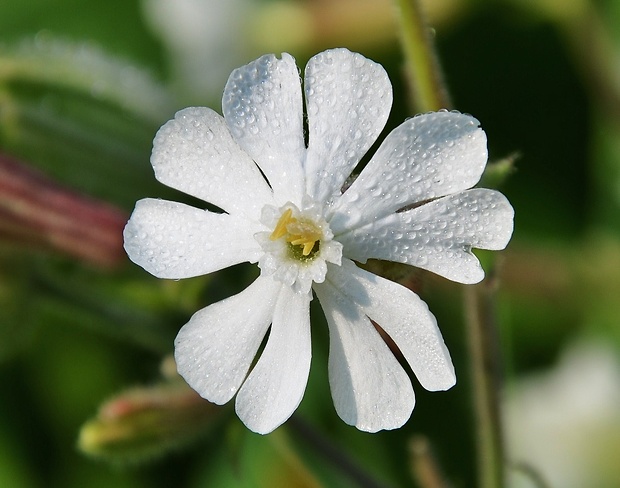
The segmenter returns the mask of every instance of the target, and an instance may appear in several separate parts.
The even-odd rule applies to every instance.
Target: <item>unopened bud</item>
[[[107,402],[101,406],[97,416],[82,426],[77,444],[84,453],[116,462],[135,462],[155,457],[175,448],[188,444],[206,431],[216,420],[223,409],[203,399],[182,381],[177,381],[148,388],[137,388],[130,390]]]
[[[122,231],[128,216],[122,211],[108,204],[67,189],[41,173],[5,155],[0,154],[0,237],[11,242],[56,250],[92,264],[104,267],[117,265],[125,259],[122,244]]]

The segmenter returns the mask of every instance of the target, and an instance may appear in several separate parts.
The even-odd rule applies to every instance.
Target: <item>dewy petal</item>
[[[307,382],[310,366],[311,352],[309,305],[311,294],[301,294],[293,292],[289,287],[283,286],[276,303],[271,331],[263,353],[238,393],[236,400],[236,410],[239,417],[250,430],[264,435],[272,431],[288,419],[301,402]]]
[[[245,261],[255,262],[263,252],[253,236],[258,230],[263,230],[261,225],[235,215],[219,214],[199,209],[180,203],[148,198],[138,201],[130,219],[124,230],[124,247],[131,260],[152,274],[160,278],[179,279],[202,275]]]
[[[417,116],[406,121],[389,134],[371,160],[351,186],[336,202],[333,208],[333,218],[328,220],[335,235],[347,229],[358,227],[411,204],[455,193],[472,187],[479,181],[487,161],[487,138],[477,119],[468,115],[452,112],[436,112]]]
[[[353,302],[371,319],[378,323],[396,344],[411,367],[421,385],[429,391],[446,390],[453,386],[456,381],[455,373],[450,356],[434,317],[424,302],[413,292],[398,284],[361,269],[349,260],[343,260],[343,267],[329,266],[328,279],[330,283]]]
[[[332,49],[314,56],[309,62],[305,71],[305,90],[308,116],[309,144],[305,168],[307,193],[317,201],[323,201],[335,194],[340,194],[340,190],[346,179],[368,149],[375,141],[386,123],[392,104],[392,89],[388,76],[382,66],[346,49]]]
[[[295,60],[288,54],[284,53],[281,60],[272,55],[266,55],[232,72],[225,87],[222,104],[223,113],[234,139],[254,160],[260,167],[272,186],[278,205],[290,201],[299,205],[303,192],[304,179],[302,169],[302,163],[305,153],[303,134],[303,120],[301,84]]]
[[[514,211],[507,199],[499,192],[487,189],[473,189],[427,203],[419,207],[403,212],[393,214],[342,235],[338,238],[344,247],[344,253],[348,258],[363,262],[371,258],[401,262],[429,270],[451,280],[466,284],[477,283],[483,279],[484,272],[478,260],[471,252],[472,248],[499,250],[506,246],[512,234]]]
[[[179,372],[190,386],[204,398],[219,405],[229,401],[239,388],[246,375],[272,320],[276,300],[282,285],[269,278],[258,277],[250,286],[240,293],[209,306],[195,313],[190,320],[179,332],[175,341],[175,358]]]
[[[400,427],[409,419],[415,403],[415,399],[411,382],[406,373],[370,321],[355,302],[340,289],[327,280],[324,284],[315,285],[315,290],[326,316],[330,331],[329,375],[330,387],[337,414],[348,424],[368,432],[376,432],[383,429],[394,429]],[[340,268],[334,265],[329,268]]]
[[[193,107],[178,111],[174,118],[162,126],[155,137],[151,160],[157,179],[164,184],[218,206],[230,213],[241,213],[258,220],[262,205],[273,201],[270,189],[254,162],[234,141],[222,116],[208,108]]]

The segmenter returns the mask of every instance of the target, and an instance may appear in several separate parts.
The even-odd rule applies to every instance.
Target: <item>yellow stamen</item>
[[[271,240],[276,240],[285,237],[285,240],[292,245],[302,247],[302,256],[309,256],[315,247],[317,241],[320,241],[323,235],[322,230],[313,222],[304,220],[300,221],[292,216],[293,212],[292,209],[287,209],[282,215],[278,221],[270,237]]]
[[[293,220],[292,215],[293,212],[292,209],[287,209],[282,215],[277,223],[275,228],[269,238],[274,241],[282,237],[287,234],[287,225]]]
[[[311,241],[313,242],[305,242],[303,248],[302,253],[304,256],[308,256],[311,252],[315,245],[316,241]]]

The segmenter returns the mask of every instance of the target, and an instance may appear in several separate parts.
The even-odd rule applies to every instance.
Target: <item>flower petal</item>
[[[218,206],[230,213],[242,213],[258,221],[262,205],[273,201],[272,192],[254,162],[234,141],[222,117],[211,109],[200,107],[192,107],[177,112],[174,119],[169,121],[161,127],[155,138],[151,161],[157,179],[164,184]]]
[[[272,326],[266,346],[259,360],[238,393],[236,400],[236,410],[239,417],[250,430],[263,434],[271,432],[289,418],[300,403],[304,393],[309,373],[311,354],[309,304],[312,294],[300,294],[293,292],[288,286],[283,286],[276,303]]]
[[[130,259],[152,274],[160,278],[179,279],[202,275],[245,261],[256,262],[262,252],[253,235],[260,230],[264,230],[259,223],[255,223],[234,215],[215,213],[199,209],[180,203],[148,198],[138,201],[130,219],[124,230],[124,247]]]
[[[204,398],[217,404],[223,404],[229,401],[238,390],[246,375],[271,322],[277,297],[282,285],[268,278],[259,277],[241,293],[213,304],[195,313],[190,320],[179,332],[175,341],[175,357],[178,371],[188,384]]]
[[[319,54],[310,59],[305,71],[305,88],[308,116],[309,144],[305,170],[307,180],[306,191],[315,200],[324,201],[335,193],[339,195],[341,187],[361,158],[378,137],[388,118],[392,103],[392,89],[388,76],[382,66],[346,49],[332,49]]]
[[[335,235],[345,230],[355,228],[394,212],[408,205],[451,194],[470,188],[479,181],[487,161],[486,135],[475,118],[468,115],[452,112],[436,112],[417,116],[403,123],[388,135],[372,159],[347,191],[335,203],[330,226]]]
[[[284,53],[281,60],[272,55],[266,55],[232,72],[225,87],[222,104],[223,113],[234,139],[258,164],[271,184],[279,205],[290,201],[299,205],[303,192],[303,183],[302,160],[305,153],[303,134],[303,118],[301,88],[298,70],[293,57]]]
[[[393,214],[337,237],[344,247],[344,253],[348,258],[363,262],[371,258],[402,262],[431,271],[451,280],[468,284],[476,283],[484,279],[484,272],[477,258],[471,252],[472,248],[499,250],[505,248],[512,234],[514,211],[507,199],[497,191],[485,189],[473,189],[427,203],[419,207],[403,212]]]
[[[404,370],[372,324],[355,302],[340,289],[327,280],[322,284],[315,285],[315,290],[326,316],[330,333],[329,370],[330,388],[337,413],[347,424],[352,425],[363,431],[374,432],[385,429],[394,429],[401,426],[409,419],[415,403],[414,392],[409,378]],[[340,267],[331,265],[330,269]]]
[[[453,386],[456,381],[453,365],[435,318],[426,305],[417,295],[405,287],[361,269],[349,260],[343,260],[343,267],[338,267],[333,265],[329,266],[328,279],[332,285],[354,302],[368,317],[378,323],[385,332],[392,338],[411,367],[421,385],[429,391],[446,390]]]

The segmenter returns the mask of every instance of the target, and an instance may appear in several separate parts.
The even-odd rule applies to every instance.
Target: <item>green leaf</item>
[[[148,162],[153,138],[157,130],[174,113],[174,104],[167,90],[140,68],[110,56],[90,44],[61,41],[45,36],[38,36],[35,41],[26,42],[14,48],[0,50],[0,145],[5,151],[41,167],[52,177],[93,196],[131,207],[140,196],[161,192],[161,186],[156,183]]]

